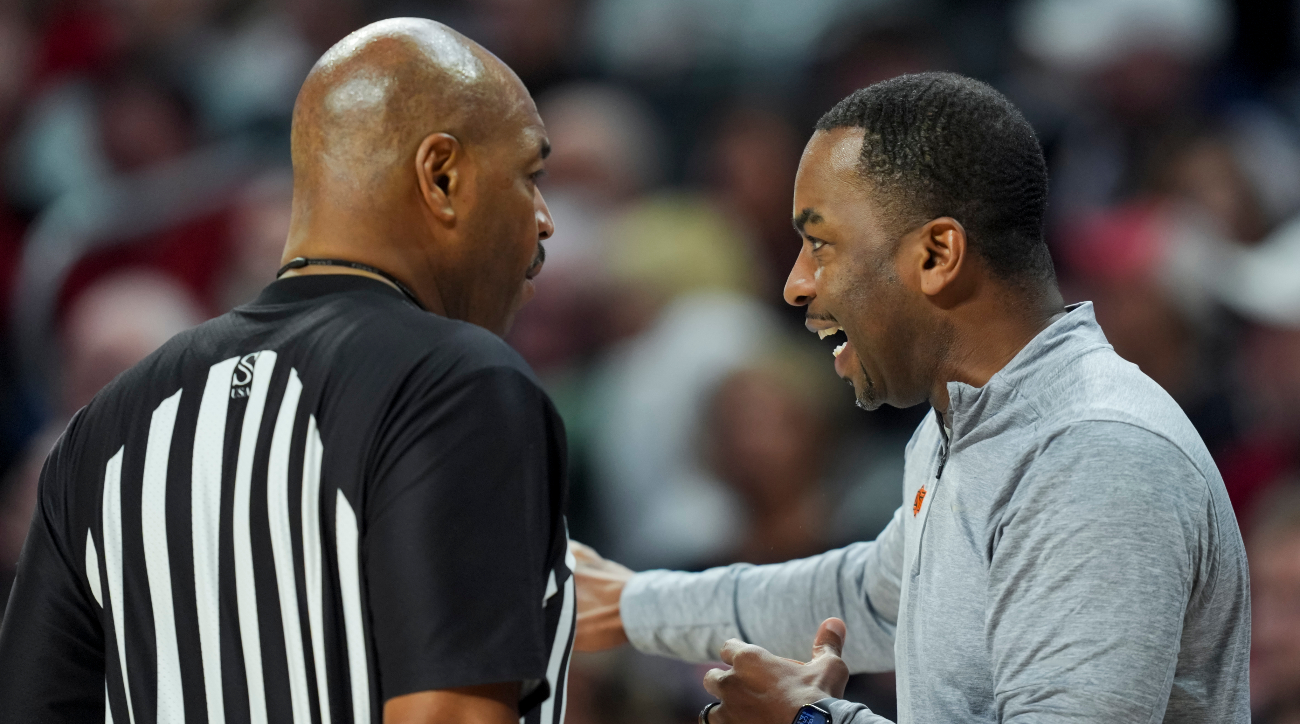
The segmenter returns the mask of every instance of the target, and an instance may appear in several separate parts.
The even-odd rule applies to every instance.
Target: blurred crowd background
[[[315,58],[343,35],[372,20],[396,16],[434,17],[476,39],[516,69],[536,97],[555,149],[542,187],[557,226],[537,292],[509,340],[539,372],[566,420],[573,453],[571,534],[635,569],[775,562],[874,537],[901,502],[902,449],[924,409],[859,412],[832,371],[830,349],[803,330],[801,311],[782,304],[781,288],[800,244],[789,223],[792,184],[801,149],[817,117],[852,90],[901,73],[946,68],[989,81],[1016,102],[1039,132],[1053,174],[1048,237],[1067,300],[1090,300],[1111,343],[1180,401],[1217,459],[1247,541],[1253,580],[1252,702],[1257,722],[1300,722],[1300,56],[1300,14],[1295,3],[1214,0],[159,0],[0,0],[0,466],[0,596],[5,595],[31,514],[40,465],[69,416],[111,379],[177,332],[252,298],[274,275],[287,228],[292,185],[287,136],[295,93]],[[621,650],[574,660],[569,724],[688,724],[708,698],[698,684],[705,669]],[[892,676],[855,676],[847,694],[893,716]]]

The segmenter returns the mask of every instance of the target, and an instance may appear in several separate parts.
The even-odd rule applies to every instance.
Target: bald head
[[[480,45],[439,23],[425,19],[399,18],[376,22],[347,36],[323,55],[311,71],[298,96],[293,116],[292,149],[297,190],[309,192],[340,184],[354,191],[373,193],[392,173],[406,171],[422,139],[432,132],[450,133],[463,143],[487,142],[509,120],[532,109],[531,99],[513,72]]]
[[[295,257],[344,259],[379,268],[407,285],[429,310],[504,333],[519,306],[532,294],[532,278],[539,272],[543,253],[540,243],[552,233],[552,221],[536,184],[550,145],[533,101],[516,74],[482,47],[437,22],[418,19],[392,19],[369,25],[339,42],[319,60],[302,86],[294,111],[292,137],[294,176],[293,212],[283,262]],[[316,266],[288,273],[338,273],[337,267]]]

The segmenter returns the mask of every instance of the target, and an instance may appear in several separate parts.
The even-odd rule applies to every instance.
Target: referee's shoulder
[[[408,308],[398,313],[379,318],[367,331],[375,336],[374,343],[365,345],[379,355],[390,357],[394,354],[406,357],[406,362],[436,366],[457,377],[469,376],[492,371],[503,373],[516,372],[538,385],[535,375],[525,360],[498,335],[478,325]]]

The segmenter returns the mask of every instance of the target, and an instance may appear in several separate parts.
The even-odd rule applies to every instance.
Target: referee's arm
[[[489,367],[455,382],[452,393],[416,385],[403,397],[402,415],[386,426],[394,432],[383,441],[367,503],[368,522],[363,557],[386,722],[515,723],[555,686],[546,680],[553,650],[547,638],[547,565],[551,540],[549,471],[552,467],[544,394],[532,380],[511,367]]]
[[[49,455],[41,474],[35,512],[19,561],[17,574],[0,629],[0,724],[31,724],[35,722],[104,720],[105,697],[105,639],[99,616],[98,593],[92,593],[84,562],[89,556],[98,561],[87,537],[79,540],[69,538],[67,521],[76,502],[69,498],[65,457],[69,436],[78,425],[79,413]],[[98,580],[97,566],[91,575]]]
[[[387,701],[384,708],[384,724],[429,724],[453,721],[464,724],[515,724],[519,721],[518,704],[520,687],[518,682],[509,682],[421,692],[395,697]]]

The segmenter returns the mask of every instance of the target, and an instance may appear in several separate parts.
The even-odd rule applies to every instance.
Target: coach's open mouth
[[[846,339],[830,352],[835,358],[835,373],[842,377],[848,377],[850,370],[857,366],[857,356],[853,351],[853,343]],[[831,338],[845,330],[830,317],[814,318],[809,317],[803,324],[809,331],[813,331],[821,339]],[[849,337],[847,332],[844,337]]]
[[[810,318],[805,323],[806,328],[818,335],[819,339],[825,340],[842,332],[842,328],[831,318],[824,318],[817,320]],[[852,344],[846,340],[835,347],[832,351],[835,362],[836,371],[842,378],[851,367],[852,354],[845,358],[844,353],[852,351]]]

